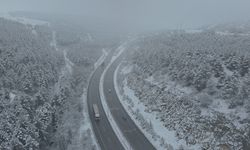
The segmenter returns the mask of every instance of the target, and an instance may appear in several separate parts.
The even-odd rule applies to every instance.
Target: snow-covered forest
[[[250,148],[250,51],[250,36],[241,32],[231,31],[232,27],[223,30],[222,25],[198,32],[174,31],[164,32],[141,36],[130,48],[130,53],[127,57],[127,59],[120,68],[118,80],[121,92],[124,93],[127,86],[135,92],[135,96],[143,103],[146,108],[146,112],[155,114],[155,119],[160,120],[166,131],[175,131],[175,136],[180,140],[185,140],[185,145],[196,145],[203,149],[213,149],[226,148],[238,150],[242,149],[246,150]],[[248,28],[240,29],[247,32]],[[168,144],[172,144],[166,140],[164,141]],[[132,108],[137,106],[130,105]]]
[[[12,150],[41,149],[65,150],[68,149],[96,149],[96,145],[93,142],[93,137],[87,117],[87,111],[83,104],[86,99],[86,90],[89,78],[91,73],[94,69],[94,64],[102,54],[101,45],[96,43],[89,33],[84,33],[84,30],[79,31],[71,30],[72,28],[65,27],[58,24],[46,24],[42,25],[26,24],[8,19],[0,18],[0,119],[0,149]],[[107,47],[113,44],[106,44]]]
[[[158,141],[154,146],[160,149],[223,149],[248,150],[250,146],[250,38],[250,30],[249,23],[237,24],[231,23],[211,26],[197,30],[172,30],[136,36],[135,40],[130,43],[126,49],[126,58],[117,70],[118,94],[133,119],[150,141]],[[0,18],[0,149],[13,150],[39,149],[58,150],[98,149],[88,116],[86,97],[89,79],[100,59],[112,49],[118,46],[123,36],[118,36],[114,39],[108,36],[91,32],[91,30],[84,29],[80,22],[74,22],[63,20],[54,20],[48,17],[37,17],[48,22],[23,19],[21,14],[18,19],[14,18]]]

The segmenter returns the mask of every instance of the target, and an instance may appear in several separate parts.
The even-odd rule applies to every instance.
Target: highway
[[[153,146],[144,135],[129,116],[126,111],[121,104],[115,91],[113,77],[114,79],[114,74],[115,70],[122,60],[123,56],[122,55],[116,59],[111,65],[108,69],[104,77],[104,94],[106,98],[108,105],[113,117],[120,129],[123,134],[134,150],[156,150]],[[93,128],[99,144],[102,150],[117,150],[124,149],[122,145],[117,137],[114,132],[105,114],[100,98],[99,88],[100,80],[102,74],[105,68],[100,65],[94,73],[89,83],[88,92],[88,103],[89,113]],[[98,105],[101,116],[100,121],[95,121],[94,117],[92,105],[92,104],[96,103]],[[111,60],[112,56],[112,51],[105,60],[105,64],[108,64],[109,60]],[[108,90],[111,89],[111,91]]]
[[[104,67],[100,66],[99,66],[93,74],[90,80],[88,88],[87,100],[88,104],[88,108],[89,114],[93,129],[99,145],[102,150],[124,150],[124,148],[123,147],[112,128],[106,115],[101,103],[99,89],[100,79],[102,74],[104,70]],[[93,104],[97,104],[99,109],[100,115],[101,116],[99,121],[95,120],[94,114],[93,111]],[[105,60],[105,64],[107,64],[112,57],[112,51],[107,57]]]

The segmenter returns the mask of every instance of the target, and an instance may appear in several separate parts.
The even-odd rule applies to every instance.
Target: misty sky
[[[130,26],[143,26],[147,28],[174,28],[197,27],[208,24],[220,23],[225,22],[230,22],[236,20],[244,20],[242,21],[250,20],[250,0],[0,0],[0,7],[1,11],[10,11],[21,10],[32,11],[47,12],[71,14],[79,14],[87,17],[98,18],[120,22],[121,22]]]

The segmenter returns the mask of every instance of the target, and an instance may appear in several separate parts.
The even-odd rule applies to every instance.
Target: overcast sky
[[[55,13],[78,14],[90,17],[100,17],[108,20],[111,19],[131,25],[144,26],[148,28],[175,28],[196,27],[204,25],[225,22],[230,22],[236,20],[250,20],[250,0],[0,0],[0,7],[1,11],[7,11],[24,10],[28,11],[51,12]]]

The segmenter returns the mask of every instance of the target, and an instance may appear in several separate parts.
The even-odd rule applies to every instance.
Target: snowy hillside
[[[4,18],[5,19],[21,23],[26,25],[30,25],[34,26],[39,25],[44,25],[49,26],[50,24],[49,22],[40,20],[33,19],[22,17],[16,17],[15,15],[15,17],[11,15],[8,13],[0,13],[0,17]]]
[[[232,35],[221,35],[211,30],[202,32],[172,32],[146,36],[137,41],[131,48],[130,54],[127,58],[127,62],[120,67],[118,83],[119,82],[121,92],[126,95],[126,89],[130,89],[136,94],[134,94],[145,107],[145,109],[138,108],[138,110],[155,114],[155,119],[159,120],[166,131],[174,131],[177,139],[186,141],[178,146],[189,148],[193,145],[200,145],[200,149],[220,149],[221,147],[238,150],[242,149],[247,150],[250,148],[250,52],[250,36]],[[167,144],[173,144],[167,140],[163,138]],[[131,105],[135,110],[137,106]]]
[[[78,149],[96,149],[96,143],[93,142],[93,133],[88,118],[85,95],[89,77],[94,68],[95,63],[102,53],[100,44],[95,48],[95,43],[91,41],[93,53],[89,53],[90,49],[80,49],[86,45],[90,45],[86,41],[75,43],[70,46],[62,45],[58,41],[61,30],[54,31],[55,25],[52,29],[47,23],[26,19],[6,18],[0,18],[0,119],[0,149],[12,150],[13,149],[19,150],[30,149],[51,149],[55,150]],[[65,39],[63,36],[59,39]]]

